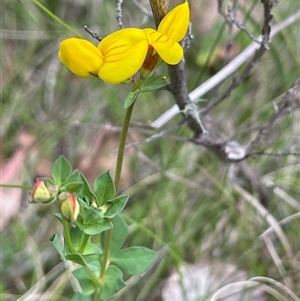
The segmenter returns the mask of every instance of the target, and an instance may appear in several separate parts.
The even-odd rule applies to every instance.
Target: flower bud
[[[31,202],[37,202],[48,203],[53,202],[56,198],[58,190],[58,189],[56,186],[52,185],[47,186],[44,180],[39,178],[36,181],[36,182],[31,193]]]
[[[73,192],[69,193],[68,192],[64,192],[59,195],[59,201],[61,213],[68,221],[73,222],[76,220],[79,214],[80,210],[80,206],[78,200],[77,200],[75,195]]]

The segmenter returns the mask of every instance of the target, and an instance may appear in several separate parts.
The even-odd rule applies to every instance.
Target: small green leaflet
[[[136,99],[140,91],[138,88],[137,90],[129,92],[129,93],[124,102],[124,109],[126,109],[132,105]]]
[[[147,92],[157,90],[167,85],[168,83],[166,76],[161,76],[161,75],[157,77],[152,77],[150,78],[144,82],[140,89],[140,92]]]

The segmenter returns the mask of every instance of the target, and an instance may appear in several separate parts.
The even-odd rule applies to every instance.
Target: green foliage
[[[61,258],[61,259],[65,261],[65,255],[63,249],[63,247],[62,247],[57,234],[54,234],[52,238],[50,240],[52,243],[54,247],[59,254]]]
[[[73,275],[78,281],[79,282],[82,289],[82,294],[85,295],[92,295],[95,291],[95,286],[93,282],[90,277],[85,270],[81,267],[72,272]],[[95,262],[93,263],[96,265],[99,263]]]
[[[63,261],[70,261],[83,266],[72,273],[78,280],[82,289],[82,295],[91,295],[100,290],[100,299],[106,299],[111,297],[126,285],[123,279],[123,273],[132,274],[142,273],[150,265],[154,258],[155,252],[143,247],[135,247],[120,249],[124,242],[128,234],[128,228],[123,218],[119,215],[124,208],[128,200],[128,196],[124,195],[115,197],[116,191],[114,183],[109,172],[104,173],[98,176],[94,182],[94,191],[91,191],[90,187],[86,179],[78,170],[72,171],[71,165],[63,155],[54,162],[52,169],[52,173],[53,179],[45,179],[45,183],[50,183],[57,186],[58,196],[67,192],[77,194],[76,202],[80,205],[80,212],[73,224],[69,227],[64,216],[63,212],[54,214],[62,224],[64,229],[64,245],[62,246],[57,234],[52,237],[51,242]],[[106,264],[105,257],[103,253],[103,247],[105,248],[106,241],[93,242],[93,237],[102,233],[106,234],[103,238],[108,236],[107,231],[113,231],[111,235],[111,245],[105,251],[110,253],[110,262],[104,273],[100,268],[102,264]],[[99,257],[100,262],[94,262],[95,255]],[[79,298],[77,293],[74,298]],[[117,218],[115,224],[113,218]]]
[[[78,292],[77,291],[73,297],[72,297],[71,301],[90,301],[90,297],[89,295],[85,295]]]
[[[193,263],[207,257],[213,260],[233,263],[249,273],[249,277],[263,275],[284,282],[288,280],[293,291],[299,296],[299,273],[282,251],[282,245],[274,233],[269,236],[277,256],[274,261],[261,234],[269,228],[264,219],[250,204],[246,205],[244,197],[233,191],[231,181],[237,165],[222,162],[207,150],[186,141],[192,134],[184,126],[158,139],[142,140],[161,132],[148,127],[150,123],[175,103],[168,91],[163,90],[150,93],[140,93],[135,105],[130,137],[146,143],[128,149],[131,157],[129,171],[130,184],[123,187],[124,194],[130,195],[130,202],[125,211],[129,228],[119,213],[110,224],[100,206],[105,205],[105,201],[99,203],[93,188],[93,178],[74,170],[60,186],[61,191],[76,192],[81,211],[75,223],[70,228],[70,238],[75,248],[99,279],[100,266],[96,261],[104,248],[107,231],[113,228],[110,249],[111,254],[135,246],[144,246],[161,251],[152,273],[138,279],[120,293],[119,301],[158,301],[162,285],[169,273],[183,261]],[[2,90],[0,115],[1,125],[1,156],[7,162],[18,148],[20,129],[25,129],[34,136],[37,142],[24,163],[21,175],[27,185],[37,176],[43,177],[51,171],[40,172],[40,161],[52,162],[63,152],[74,166],[89,156],[94,160],[91,170],[98,170],[99,160],[91,150],[97,134],[111,125],[119,127],[123,118],[122,101],[131,89],[128,85],[114,87],[95,80],[83,80],[76,78],[67,70],[59,66],[57,56],[58,42],[73,34],[30,1],[17,1],[3,0],[0,9],[2,48]],[[56,202],[51,205],[27,205],[28,193],[23,193],[21,210],[15,207],[16,215],[1,233],[1,298],[5,300],[30,299],[38,286],[42,298],[50,297],[57,300],[90,301],[96,285],[84,269],[80,268],[83,274],[80,282],[85,294],[73,291],[74,283],[69,271],[61,263],[65,256],[72,253],[65,244],[59,245],[59,237],[54,235],[52,245],[48,240],[53,233],[59,231],[62,218],[57,212]],[[299,20],[272,38],[270,48],[255,67],[248,79],[211,114],[221,137],[234,137],[243,142],[249,141],[257,129],[268,120],[278,102],[299,74]],[[186,79],[190,91],[209,79],[227,63],[222,55],[228,41],[240,52],[253,41],[233,26],[232,40],[228,35],[228,29],[221,16],[209,19],[200,17],[214,11],[205,9],[202,2],[196,0],[193,26],[194,39],[186,53]],[[272,181],[268,189],[271,201],[266,206],[270,214],[276,218],[288,240],[297,259],[299,247],[299,221],[297,205],[300,179],[297,157],[258,156],[248,159],[246,163],[261,175],[261,179]],[[81,28],[84,24],[94,27],[103,36],[119,28],[115,18],[115,1],[88,2],[44,0],[43,4],[85,38],[90,38]],[[282,115],[263,148],[271,152],[294,150],[299,151],[297,144],[297,113]],[[253,35],[261,33],[261,1],[239,2],[239,7],[246,17],[241,21]],[[125,26],[153,27],[153,20],[142,15],[140,9],[130,1],[123,3],[123,21]],[[283,0],[274,7],[274,25],[299,9],[297,1],[290,1],[288,6]],[[106,223],[106,228],[102,225],[90,227],[91,234],[78,235],[79,223],[84,228],[97,218]],[[209,102],[220,95],[231,81],[229,76],[225,83],[204,96]],[[257,186],[249,188],[237,174],[238,181],[255,199],[258,195]],[[166,127],[176,127],[181,119],[179,113]],[[278,273],[278,263],[285,269],[285,274]],[[10,199],[3,199],[4,207],[11,205]],[[160,74],[167,75],[167,69],[163,67]],[[52,179],[45,179],[48,184],[54,184]],[[106,139],[97,152],[106,145]],[[207,103],[199,103],[202,109]],[[106,164],[107,158],[100,157]],[[120,270],[115,275],[119,278]],[[52,214],[59,218],[54,220]]]
[[[60,156],[53,164],[52,169],[52,175],[54,184],[60,187],[67,179],[71,174],[72,170],[72,166],[71,165],[66,159],[64,156]]]
[[[147,269],[152,262],[155,256],[155,252],[146,248],[142,247],[132,247],[128,248],[125,248],[112,253],[110,257],[112,263],[122,270],[122,272],[130,274],[137,274],[141,273]]]
[[[96,195],[93,193],[88,182],[84,176],[85,175],[81,174],[81,178],[83,182],[82,194],[84,195],[84,202],[85,202],[89,205],[94,201],[97,199]]]
[[[101,289],[100,298],[103,300],[107,299],[111,297],[119,291],[126,286],[126,284],[123,279],[123,275],[122,271],[115,266],[114,265],[110,265],[107,270],[106,276],[105,278],[101,280]]]
[[[114,219],[114,230],[112,234],[112,238],[110,244],[110,252],[113,252],[119,250],[124,243],[129,233],[128,227],[127,224],[124,219],[121,215],[116,215]]]
[[[137,90],[129,92],[126,98],[125,97],[124,105],[124,109],[126,109],[130,107],[135,101],[136,100],[138,95],[139,95],[140,90],[138,88]]]
[[[154,91],[160,89],[164,87],[168,84],[166,76],[158,76],[156,77],[150,77],[144,81],[140,88],[140,92],[147,92]]]
[[[105,205],[103,207],[107,208],[107,209],[104,214],[105,217],[109,218],[113,218],[123,210],[127,202],[129,197],[127,196],[120,196],[115,198],[110,201]]]
[[[100,175],[95,179],[94,186],[94,193],[96,197],[96,201],[98,207],[103,205],[105,201],[107,201],[111,199],[115,196],[115,187],[112,179],[110,175],[109,171],[105,173]]]

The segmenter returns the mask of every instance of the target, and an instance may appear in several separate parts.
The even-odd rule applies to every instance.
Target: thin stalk
[[[125,145],[126,145],[126,139],[131,118],[135,102],[133,102],[131,106],[127,109],[121,134],[120,140],[119,143],[118,153],[116,167],[114,182],[115,182],[116,196],[118,195],[119,185],[120,180],[121,176],[123,161]]]
[[[82,37],[83,36],[67,23],[65,22],[53,13],[45,6],[38,0],[32,0],[32,2],[36,4],[39,7],[52,18],[59,24],[67,29],[77,36],[80,37]]]
[[[127,109],[120,138],[117,159],[116,168],[114,181],[115,185],[116,192],[115,196],[119,195],[118,194],[121,175],[124,155],[124,152],[126,143],[126,139],[133,110],[134,106],[134,101],[131,106]],[[100,279],[103,279],[105,275],[109,259],[109,253],[110,245],[112,234],[112,229],[108,229],[105,240],[105,244],[103,254],[103,260],[101,266]],[[111,219],[112,223],[113,219]]]
[[[67,221],[63,216],[62,220],[64,235],[65,242],[69,250],[73,253],[77,253],[76,249],[74,248],[70,237],[69,226]],[[92,272],[91,272],[89,268],[85,266],[82,267],[89,276],[95,285],[97,287],[98,287],[100,283],[98,277]]]
[[[72,253],[76,253],[77,252],[75,248],[74,248],[72,243],[71,240],[70,236],[69,227],[67,220],[63,217],[62,216],[62,221],[64,236],[65,241],[66,245],[68,248]]]
[[[31,186],[20,185],[12,184],[6,184],[0,183],[0,187],[7,188],[18,188],[26,190],[32,190],[33,187]]]
[[[112,228],[108,230],[106,234],[104,249],[103,254],[103,260],[101,266],[100,277],[98,278],[102,279],[104,278],[107,268],[109,261],[109,254],[110,244],[112,236]],[[114,219],[110,219],[111,221]]]
[[[87,234],[86,235],[85,233],[84,238],[81,245],[79,249],[79,253],[83,253],[87,244],[88,240],[90,236]]]

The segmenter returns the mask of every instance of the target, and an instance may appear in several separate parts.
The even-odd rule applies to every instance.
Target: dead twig
[[[118,0],[117,5],[117,6],[116,10],[117,14],[116,18],[118,23],[119,28],[124,28],[122,17],[122,8],[123,0]]]
[[[276,120],[283,115],[285,111],[289,111],[297,108],[300,109],[300,77],[295,80],[292,86],[284,96],[280,105],[276,107],[274,112],[269,119],[265,125],[260,128],[256,136],[249,144],[247,148],[247,152],[248,156],[253,154],[252,152],[254,148],[258,146],[263,140],[265,141],[271,130]]]
[[[85,25],[84,27],[85,31],[91,35],[91,37],[97,39],[99,41],[103,40],[102,39],[99,34],[89,29],[89,27]]]
[[[257,48],[257,43],[254,42],[250,45],[242,52],[223,68],[217,73],[199,86],[191,92],[189,93],[189,97],[193,102],[195,101],[213,89],[232,74],[253,55]],[[270,36],[271,38],[295,22],[300,19],[300,10],[287,17],[284,21],[283,21],[273,26]],[[155,128],[159,128],[164,125],[177,114],[179,113],[179,109],[177,105],[176,104],[158,118],[152,122],[151,126]],[[261,36],[256,39],[261,40]]]

